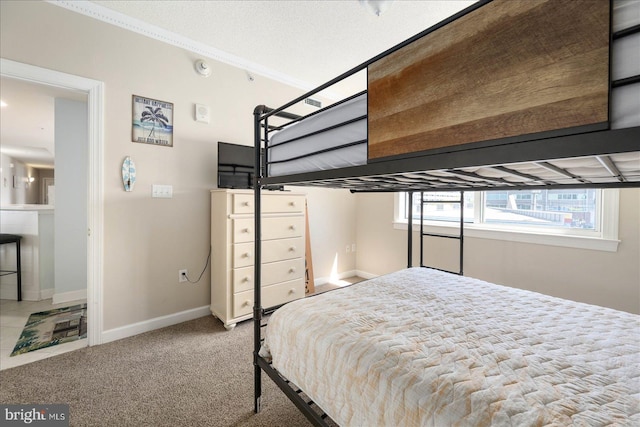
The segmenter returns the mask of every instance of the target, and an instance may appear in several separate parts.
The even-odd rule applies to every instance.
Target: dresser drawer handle
[[[250,282],[250,277],[248,276],[246,276],[242,278],[242,282]]]
[[[252,204],[248,201],[244,201],[243,203],[242,201],[242,206],[246,207],[250,207],[251,205]]]
[[[295,201],[291,201],[289,204],[290,204],[290,206],[294,207],[296,206],[296,202]]]
[[[289,294],[295,294],[296,292],[295,288],[291,288],[289,291]]]
[[[296,272],[296,268],[295,267],[291,267],[289,270],[289,273],[294,273]]]
[[[293,231],[297,230],[296,229],[296,226],[292,224],[292,225],[289,226],[289,229]]]
[[[243,228],[241,231],[241,233],[250,233],[251,231],[251,229],[249,228]]]
[[[242,254],[242,257],[245,258],[250,258],[251,256],[252,255],[248,252],[246,252]]]
[[[243,307],[246,306],[250,306],[251,304],[251,300],[245,300],[242,305]]]
[[[289,246],[289,251],[291,252],[295,252],[296,250],[296,246],[291,246],[290,248]]]

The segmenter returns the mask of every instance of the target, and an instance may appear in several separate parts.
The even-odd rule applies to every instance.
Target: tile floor
[[[84,347],[88,345],[87,339],[83,339],[67,343],[61,344],[12,357],[10,355],[30,315],[33,313],[86,302],[85,300],[66,302],[61,304],[53,305],[51,299],[39,301],[24,301],[6,300],[2,299],[0,302],[0,370],[6,369],[50,357],[55,355],[74,350]]]

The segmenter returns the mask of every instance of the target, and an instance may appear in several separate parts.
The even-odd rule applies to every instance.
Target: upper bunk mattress
[[[367,158],[367,98],[365,93],[313,115],[278,132],[273,133],[270,137],[268,153],[269,161],[269,176],[278,176],[303,172],[338,168],[366,164]]]
[[[270,163],[268,175],[273,177],[353,166],[366,164],[370,150],[368,146],[369,130],[367,93],[351,100],[326,109],[278,132],[271,133],[270,138],[268,156]],[[640,126],[640,82],[612,88],[610,93],[609,124],[611,129],[620,129]],[[617,81],[640,76],[640,32],[613,39],[610,54],[611,66],[610,81]],[[613,4],[612,31],[615,33],[632,28],[640,24],[640,1],[615,0]],[[494,107],[502,108],[498,104],[505,101],[499,97]],[[395,120],[401,117],[407,119],[399,113],[393,116]],[[376,103],[372,92],[370,102]],[[415,93],[411,92],[410,97],[415,98]],[[435,115],[431,114],[429,119],[434,119]],[[347,121],[347,125],[337,126]],[[422,121],[427,120],[424,114]],[[498,134],[503,132],[498,129]]]
[[[270,318],[261,355],[271,358],[276,369],[298,386],[341,426],[494,425],[640,425],[640,316],[605,308],[570,301],[423,268],[412,268],[288,304],[275,312]]]

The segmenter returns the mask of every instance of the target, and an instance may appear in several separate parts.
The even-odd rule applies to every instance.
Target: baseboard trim
[[[202,317],[210,315],[209,305],[205,306],[176,313],[151,319],[144,321],[108,330],[102,332],[101,341],[102,344],[133,336],[143,333]]]
[[[340,273],[337,278],[340,280],[351,277],[356,276],[361,277],[365,279],[369,279],[379,276],[369,273],[358,270],[351,270],[344,272]],[[323,285],[331,282],[332,278],[330,277],[323,277],[319,278],[314,278],[314,285],[317,286]]]
[[[202,317],[211,315],[210,306],[205,306],[168,315],[108,330],[102,332],[101,341],[102,344],[133,336],[146,332],[180,323]],[[337,278],[342,279],[350,277],[357,276],[367,279],[378,277],[376,275],[358,270],[351,270],[339,274]],[[324,277],[313,280],[316,286],[331,282],[329,277]]]
[[[87,288],[79,290],[59,293],[53,293],[52,300],[52,304],[58,304],[78,300],[87,299]]]
[[[53,294],[53,290],[46,290],[38,291],[28,290],[22,289],[22,301],[38,301],[50,298],[52,298]],[[17,290],[14,284],[10,289],[3,289],[0,292],[0,299],[14,300],[17,301]]]
[[[319,278],[315,278],[314,281],[314,285],[317,286],[323,285],[331,282],[333,278],[329,277],[321,277]],[[341,280],[342,279],[354,276],[356,275],[356,270],[353,270],[344,272],[338,274],[337,279]]]
[[[361,277],[365,279],[370,279],[380,276],[378,275],[366,272],[360,270],[356,270],[356,276]]]
[[[51,288],[47,289],[44,289],[40,291],[39,299],[42,300],[51,298],[53,299],[55,293],[55,289]],[[86,299],[86,295],[85,293],[85,297]]]

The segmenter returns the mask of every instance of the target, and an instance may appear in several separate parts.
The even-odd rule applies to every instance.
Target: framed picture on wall
[[[140,96],[132,95],[132,142],[173,147],[173,103],[166,102]]]

